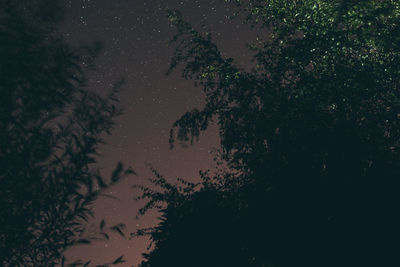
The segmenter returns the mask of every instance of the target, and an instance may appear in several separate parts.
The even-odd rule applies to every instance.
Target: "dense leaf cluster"
[[[366,0],[362,1],[288,0],[232,0],[249,26],[267,30],[268,34],[257,38],[249,47],[254,53],[254,68],[247,72],[230,58],[224,58],[208,34],[204,35],[192,28],[177,11],[169,11],[169,18],[179,31],[173,40],[177,42],[177,48],[172,61],[171,70],[182,64],[184,78],[193,80],[206,92],[206,106],[202,109],[186,113],[175,123],[171,132],[171,145],[175,139],[186,141],[197,138],[213,119],[218,120],[223,155],[231,168],[241,174],[234,177],[228,173],[221,180],[237,179],[223,187],[204,187],[183,198],[168,198],[162,211],[162,222],[151,234],[155,248],[147,256],[142,266],[213,266],[379,266],[396,264],[395,249],[390,245],[395,239],[396,220],[399,200],[400,154],[400,90],[399,54],[400,4],[396,1]],[[165,188],[164,197],[172,191]]]

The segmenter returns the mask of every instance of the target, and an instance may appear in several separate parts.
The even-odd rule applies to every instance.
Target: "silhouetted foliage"
[[[165,203],[161,209],[161,224],[145,232],[151,235],[154,249],[147,254],[142,266],[390,266],[399,264],[393,244],[397,239],[396,230],[398,224],[400,161],[399,153],[400,113],[399,77],[400,7],[399,1],[287,0],[235,0],[240,16],[245,16],[249,27],[264,28],[265,36],[260,36],[248,48],[254,52],[254,68],[247,72],[230,58],[225,58],[212,41],[210,34],[201,34],[184,21],[178,11],[169,11],[169,18],[179,31],[173,40],[178,42],[170,71],[183,64],[183,78],[194,80],[206,94],[206,106],[201,110],[194,110],[183,115],[173,126],[170,140],[188,141],[198,137],[214,118],[218,121],[223,155],[230,168],[241,174],[234,178],[228,173],[222,176],[225,186],[214,188],[201,187],[189,194],[172,197],[177,189],[164,186],[165,192],[142,195]]]
[[[140,210],[138,215],[142,215],[152,208],[157,208],[161,214],[159,218],[160,222],[156,227],[136,230],[130,237],[149,236],[152,242],[148,249],[153,248],[150,253],[143,254],[145,260],[141,263],[141,267],[150,266],[256,266],[251,264],[253,255],[246,250],[248,230],[243,231],[246,226],[238,215],[241,207],[237,193],[238,186],[232,183],[233,174],[231,178],[221,176],[210,178],[206,173],[202,173],[202,182],[194,184],[181,179],[175,184],[168,183],[164,177],[154,170],[155,178],[151,180],[163,190],[159,191],[141,186],[143,193],[138,199],[150,198],[150,202]]]
[[[81,260],[77,260],[73,262],[66,265],[65,264],[65,258],[63,257],[61,261],[61,267],[66,267],[64,266],[73,267],[87,267],[91,266],[91,260],[84,262]],[[108,263],[97,265],[94,266],[96,267],[108,267],[112,265],[116,265],[121,264],[126,262],[123,257],[124,256],[120,256],[113,261]]]
[[[96,161],[98,145],[103,143],[104,132],[109,134],[114,124],[113,119],[122,111],[118,108],[116,94],[122,84],[116,84],[105,97],[93,91],[88,90],[85,85],[85,72],[91,68],[93,59],[99,47],[72,49],[55,31],[56,24],[62,17],[61,2],[53,0],[32,0],[28,1],[0,0],[0,208],[0,266],[53,266],[57,263],[66,262],[62,255],[66,248],[78,244],[88,244],[91,240],[98,239],[108,231],[117,231],[122,233],[123,225],[118,225],[105,228],[104,221],[97,234],[86,236],[86,222],[92,214],[91,204],[105,189],[119,181],[123,177],[134,172],[119,164],[109,181],[100,176],[98,169],[93,166]],[[114,263],[121,263],[122,259]]]

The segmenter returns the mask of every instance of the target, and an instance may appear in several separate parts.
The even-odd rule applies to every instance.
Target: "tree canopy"
[[[52,0],[16,1],[0,0],[0,208],[0,266],[53,266],[57,263],[64,263],[62,256],[65,249],[75,244],[86,244],[102,235],[107,237],[107,229],[119,232],[123,224],[106,229],[102,222],[97,236],[86,236],[86,222],[92,213],[91,204],[105,189],[132,172],[120,163],[114,171],[110,179],[103,179],[95,165],[98,146],[104,142],[102,137],[112,129],[114,123],[113,119],[121,113],[116,95],[121,84],[116,84],[105,97],[86,88],[86,73],[90,70],[98,47],[76,49],[68,45],[57,32],[55,27],[62,17],[61,2]]]
[[[232,58],[225,58],[213,42],[210,34],[198,32],[184,20],[178,11],[169,11],[168,16],[178,31],[172,40],[178,43],[169,71],[182,65],[184,78],[193,80],[206,94],[206,104],[203,109],[186,113],[176,121],[171,132],[171,146],[175,140],[188,141],[198,138],[201,131],[206,130],[212,119],[219,123],[223,156],[231,168],[240,174],[233,177],[228,173],[221,178],[226,186],[205,192],[208,188],[192,192],[187,198],[164,198],[157,194],[146,196],[164,202],[167,209],[161,209],[163,221],[151,234],[155,248],[147,256],[142,266],[161,266],[167,262],[175,266],[196,266],[195,259],[200,258],[201,266],[375,266],[393,263],[395,254],[390,241],[394,241],[399,195],[400,160],[399,156],[400,106],[399,84],[400,4],[396,1],[366,0],[362,1],[288,0],[236,0],[229,3],[237,6],[239,17],[244,17],[249,27],[266,29],[269,34],[261,35],[247,47],[254,53],[254,66],[248,72]],[[224,236],[217,249],[230,251],[234,257],[245,256],[232,263],[226,253],[217,254],[215,243],[220,234]],[[200,251],[192,261],[180,262],[183,252],[191,249]],[[217,198],[223,192],[232,192],[227,197]],[[164,187],[167,196],[171,192],[170,188]],[[212,233],[198,236],[198,231]],[[231,215],[219,215],[225,211]]]

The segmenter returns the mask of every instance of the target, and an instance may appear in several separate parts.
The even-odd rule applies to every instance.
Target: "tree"
[[[216,119],[220,127],[221,146],[224,158],[232,169],[241,173],[235,187],[226,189],[239,193],[232,197],[225,198],[224,203],[239,203],[233,212],[245,222],[240,231],[248,231],[249,241],[240,243],[259,266],[376,266],[395,263],[394,248],[389,245],[394,238],[399,197],[399,119],[400,115],[399,96],[399,28],[400,4],[395,1],[350,1],[236,0],[239,13],[251,27],[265,28],[271,34],[259,37],[248,48],[254,52],[254,68],[247,72],[230,58],[224,58],[208,34],[201,34],[184,21],[178,11],[169,11],[169,18],[179,31],[172,40],[179,42],[173,58],[170,71],[182,64],[184,78],[194,80],[206,94],[206,106],[201,110],[194,110],[185,114],[175,122],[171,131],[171,146],[175,140],[188,141],[199,137],[199,133],[207,128],[210,122]],[[151,263],[160,255],[164,238],[169,238],[170,231],[166,230],[152,239],[155,244],[154,255],[151,251],[147,261]],[[176,206],[174,199],[165,202],[168,207]],[[219,263],[211,266],[224,266],[228,264]],[[230,246],[229,239],[222,246]],[[187,246],[196,243],[194,238]]]
[[[248,249],[254,239],[250,234],[252,225],[248,225],[248,217],[242,217],[243,213],[238,212],[242,204],[237,190],[238,186],[231,183],[233,177],[221,176],[210,178],[206,172],[202,173],[202,182],[194,184],[181,179],[175,184],[170,183],[160,174],[156,170],[152,169],[155,176],[151,181],[162,189],[162,192],[143,186],[136,186],[143,190],[143,194],[137,199],[151,199],[140,211],[138,215],[142,215],[152,208],[157,208],[161,214],[159,218],[160,222],[157,226],[138,230],[130,235],[133,237],[149,235],[152,242],[151,246],[152,250],[148,253],[143,253],[144,261],[139,265],[142,267],[171,265],[172,266],[258,266],[259,262],[255,261],[254,253]]]
[[[0,266],[52,266],[61,262],[63,250],[73,245],[88,243],[99,236],[86,236],[85,229],[87,219],[92,213],[91,204],[105,189],[133,171],[119,163],[109,182],[99,175],[99,170],[95,166],[98,145],[103,143],[102,134],[109,133],[113,126],[113,119],[122,111],[118,108],[116,95],[121,84],[116,84],[105,97],[87,89],[85,82],[85,73],[90,69],[98,47],[73,49],[56,33],[55,26],[62,17],[61,2],[52,0],[16,1],[0,0],[0,97]],[[107,235],[103,222],[98,235]],[[111,230],[119,231],[123,225],[116,225]]]

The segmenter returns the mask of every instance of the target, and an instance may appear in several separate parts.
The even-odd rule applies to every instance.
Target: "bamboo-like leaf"
[[[126,262],[123,258],[123,256],[122,256],[118,257],[118,258],[114,260],[112,264],[116,264],[125,263]]]

